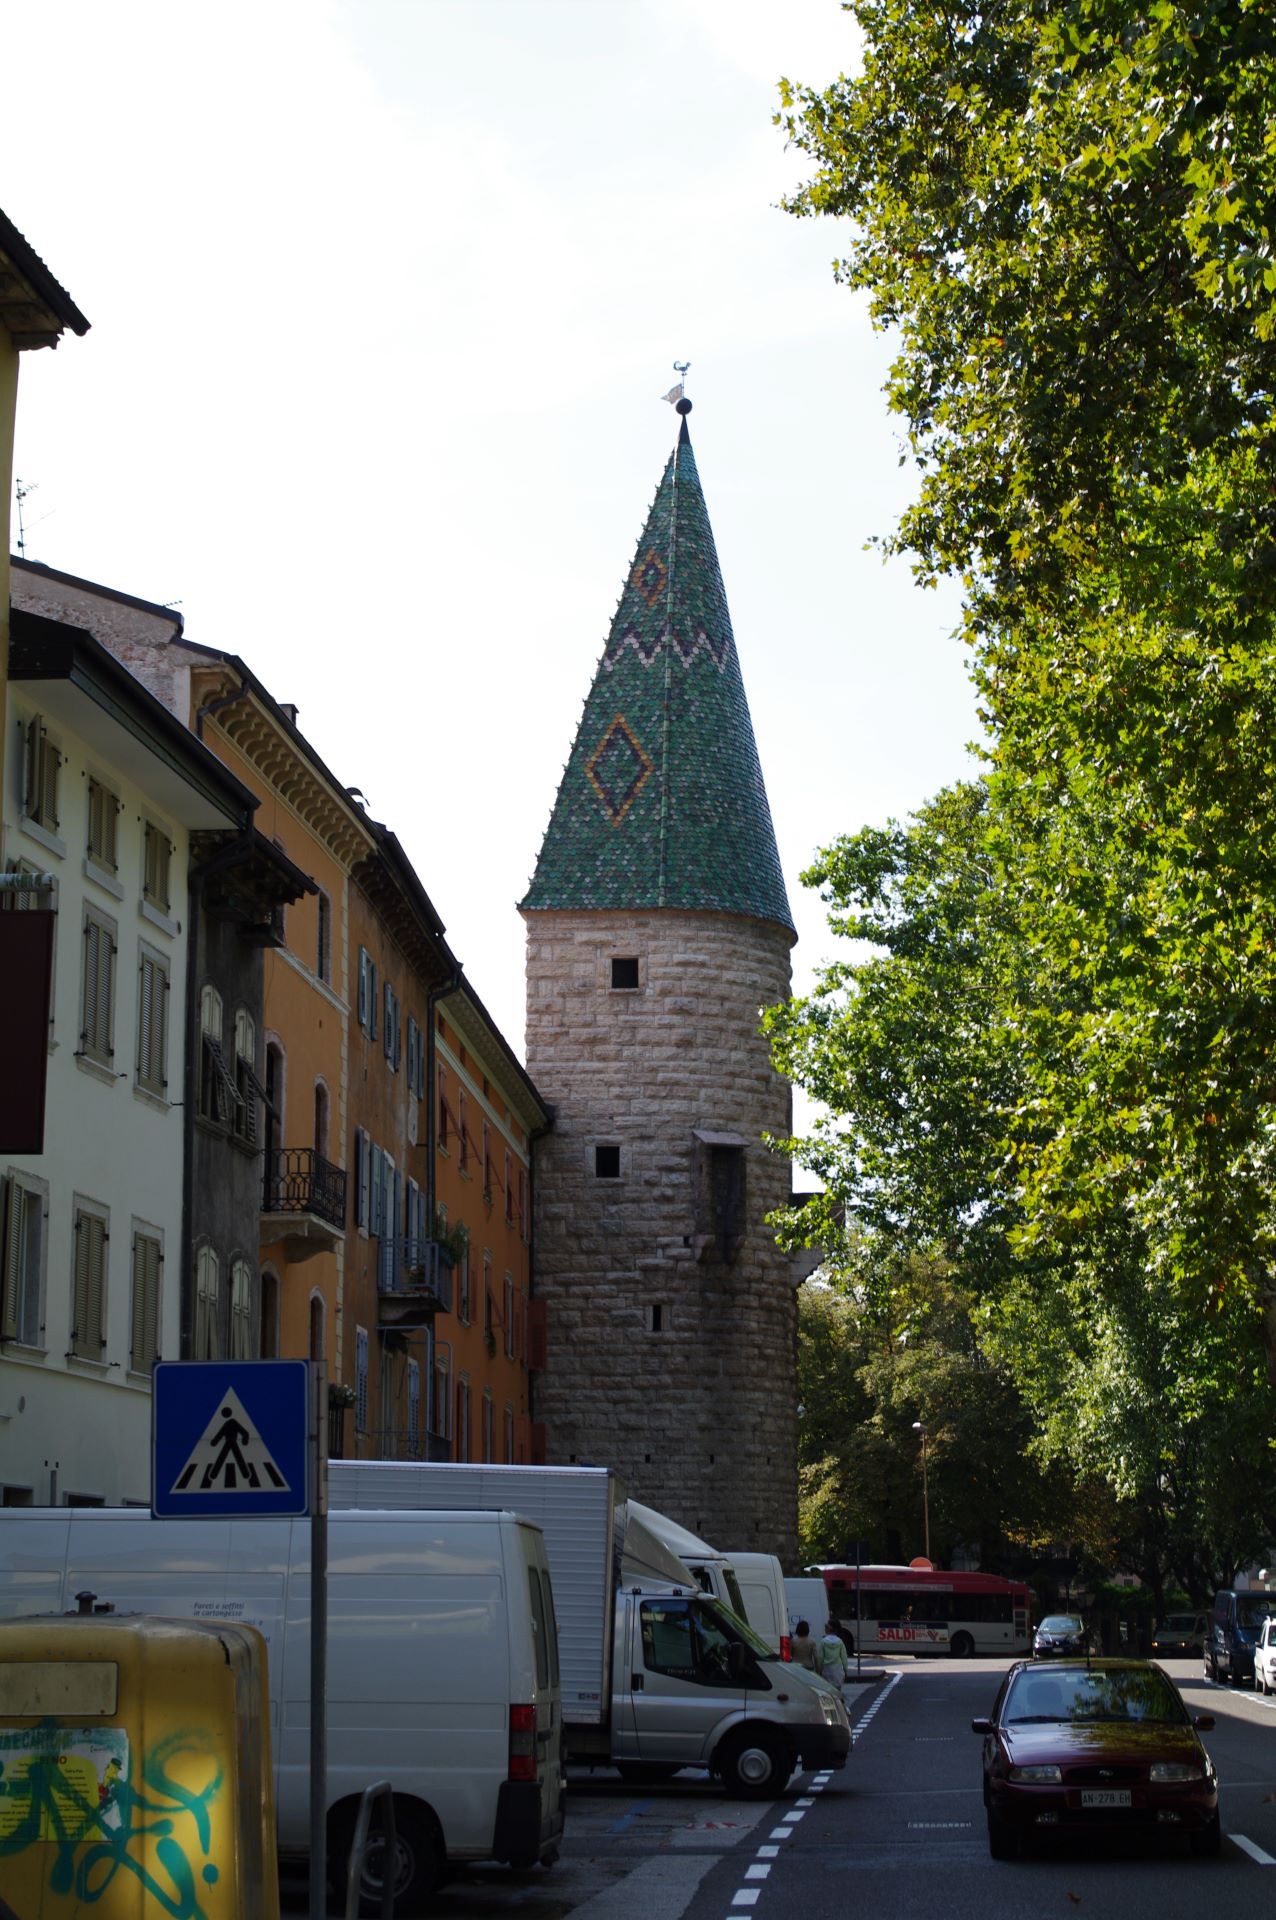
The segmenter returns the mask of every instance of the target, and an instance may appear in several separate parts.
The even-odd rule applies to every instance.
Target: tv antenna
[[[38,483],[24,483],[19,479],[15,479],[15,489],[18,517],[18,527],[17,550],[19,557],[25,558],[25,536],[23,504],[28,495],[37,490]]]

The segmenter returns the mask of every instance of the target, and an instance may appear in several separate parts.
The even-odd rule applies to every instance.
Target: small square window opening
[[[595,1149],[595,1176],[600,1179],[619,1179],[621,1170],[620,1165],[620,1148],[618,1144],[596,1144]]]
[[[639,961],[637,957],[613,957],[611,961],[611,988],[616,991],[632,991],[639,989]]]

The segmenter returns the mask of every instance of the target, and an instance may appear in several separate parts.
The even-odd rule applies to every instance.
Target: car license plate
[[[1131,1794],[1129,1790],[1093,1789],[1081,1791],[1081,1803],[1083,1808],[1129,1808],[1131,1804]]]

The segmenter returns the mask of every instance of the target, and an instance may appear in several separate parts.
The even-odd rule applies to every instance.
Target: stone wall
[[[548,1303],[547,1369],[536,1381],[534,1413],[545,1424],[549,1462],[614,1464],[634,1494],[723,1549],[776,1552],[791,1570],[796,1550],[796,1306],[790,1261],[776,1247],[764,1216],[790,1196],[791,1163],[762,1145],[762,1134],[788,1131],[791,1099],[758,1032],[760,1010],[789,994],[791,934],[773,924],[713,912],[527,912],[527,1069],[556,1114],[553,1129],[537,1146],[534,1260],[537,1294]],[[714,1157],[744,1167],[743,1232],[724,1245],[708,1195]],[[614,989],[611,962],[615,957],[638,959],[638,989]],[[596,1148],[618,1149],[619,1177],[598,1177]]]

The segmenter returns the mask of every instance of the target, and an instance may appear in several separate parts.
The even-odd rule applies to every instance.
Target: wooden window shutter
[[[58,828],[58,776],[62,757],[49,741],[42,728],[40,744],[40,804],[39,819],[50,831]]]
[[[109,1063],[112,1057],[113,995],[115,944],[109,925],[89,914],[85,920],[82,1050],[100,1062]]]
[[[158,1327],[161,1256],[160,1243],[153,1237],[139,1233],[134,1236],[133,1258],[130,1364],[134,1371],[150,1372],[158,1355]]]
[[[3,1274],[0,1286],[0,1339],[15,1339],[18,1331],[18,1306],[24,1219],[24,1191],[11,1176],[4,1184],[4,1204]]]
[[[29,818],[38,819],[40,794],[40,744],[43,730],[38,717],[32,719],[27,725],[25,741],[25,757],[23,790],[24,794],[23,811]]]
[[[166,966],[159,960],[143,951],[140,963],[141,986],[140,991],[138,1076],[141,1084],[155,1093],[166,1089],[166,1049],[168,981]]]
[[[107,1235],[105,1222],[97,1215],[81,1211],[76,1214],[72,1349],[78,1357],[100,1361],[105,1342],[103,1334],[105,1266]]]

